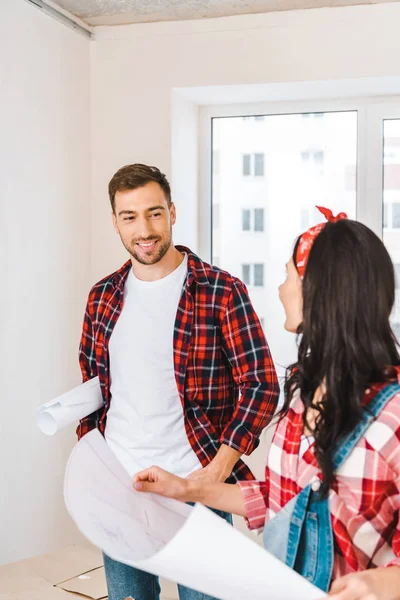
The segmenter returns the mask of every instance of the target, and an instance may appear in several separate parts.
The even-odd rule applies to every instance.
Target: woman
[[[395,287],[393,266],[385,247],[376,235],[362,224],[349,220],[342,214],[335,218],[325,209],[321,209],[329,222],[315,226],[300,236],[287,267],[287,278],[279,291],[286,315],[285,329],[300,334],[298,361],[289,369],[285,387],[285,398],[269,453],[264,482],[242,482],[236,485],[200,483],[175,477],[154,466],[136,475],[134,484],[137,490],[156,493],[186,502],[197,502],[246,517],[250,528],[264,527],[264,543],[267,549],[337,600],[393,600],[400,597],[400,526],[398,522],[400,503],[400,359],[389,319],[394,301]]]

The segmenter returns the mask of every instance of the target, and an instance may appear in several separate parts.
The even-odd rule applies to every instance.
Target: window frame
[[[387,119],[400,119],[400,95],[381,98],[373,96],[358,98],[308,100],[201,106],[199,112],[199,190],[198,227],[199,251],[201,256],[212,262],[212,184],[212,159],[212,122],[214,118],[264,116],[312,113],[357,111],[357,123],[358,129],[356,187],[357,192],[356,209],[357,219],[371,228],[381,239],[383,234],[383,121]]]

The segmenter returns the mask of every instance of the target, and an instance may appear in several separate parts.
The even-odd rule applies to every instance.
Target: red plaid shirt
[[[188,272],[177,311],[174,335],[174,362],[177,387],[184,411],[184,418],[187,437],[201,464],[205,466],[212,460],[222,442],[244,454],[250,454],[257,446],[260,433],[270,420],[276,409],[279,387],[274,367],[261,325],[242,282],[223,271],[202,261],[186,248],[177,246],[179,250],[188,253]],[[86,310],[80,347],[80,364],[84,381],[99,376],[105,406],[81,421],[77,431],[79,438],[96,426],[104,435],[107,412],[111,402],[108,345],[111,334],[121,312],[125,282],[131,267],[130,260],[121,269],[97,283],[90,292]],[[240,460],[234,469],[231,480],[252,479],[251,470]]]
[[[396,394],[389,402],[358,443],[348,458],[336,474],[333,487],[330,491],[329,500],[335,546],[333,579],[348,573],[378,566],[400,565],[400,526],[399,522],[400,491],[400,394]],[[321,473],[314,455],[312,444],[301,458],[299,454],[301,437],[304,429],[303,422],[304,406],[299,394],[295,394],[288,413],[277,426],[270,449],[265,474],[265,482],[246,481],[240,483],[244,495],[249,527],[253,529],[260,528],[294,497],[311,482],[321,478]],[[375,384],[368,390],[364,398],[365,405],[382,388],[383,384]]]

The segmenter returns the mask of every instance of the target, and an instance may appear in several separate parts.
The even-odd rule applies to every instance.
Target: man
[[[97,283],[89,293],[80,348],[80,363],[84,381],[99,375],[105,407],[82,420],[78,428],[79,438],[96,426],[103,433],[110,447],[130,475],[152,465],[158,465],[178,475],[213,482],[235,481],[252,478],[251,472],[240,459],[241,454],[250,454],[257,445],[259,435],[274,413],[278,396],[278,383],[266,340],[243,283],[227,273],[202,261],[187,248],[173,245],[172,228],[177,218],[168,180],[157,168],[139,164],[122,167],[110,181],[109,190],[114,227],[131,259],[119,270]],[[160,588],[156,577],[104,557],[110,600],[122,600],[128,596],[138,600],[158,600]],[[179,585],[180,600],[201,600],[209,597]],[[229,521],[231,515],[221,514]]]

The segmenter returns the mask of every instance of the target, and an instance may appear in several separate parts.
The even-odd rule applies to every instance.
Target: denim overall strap
[[[391,398],[400,392],[400,383],[394,382],[382,388],[365,409],[361,420],[355,429],[342,439],[339,443],[333,459],[333,464],[336,472],[345,461],[371,424],[377,417]]]

